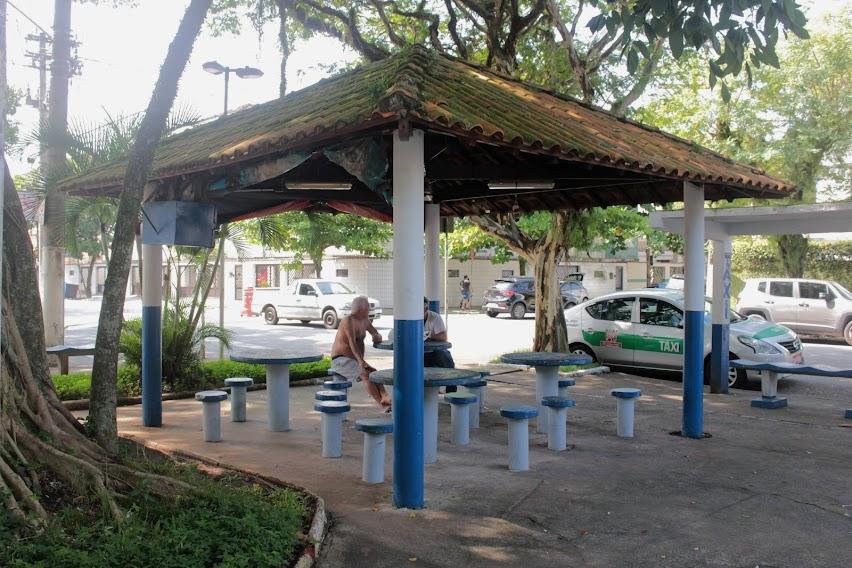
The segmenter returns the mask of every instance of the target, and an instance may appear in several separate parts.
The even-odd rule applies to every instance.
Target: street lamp
[[[224,73],[225,77],[224,106],[223,116],[228,115],[228,101],[229,79],[231,71],[240,78],[247,79],[260,78],[264,73],[259,69],[247,66],[235,68],[224,66],[216,61],[207,61],[202,66],[203,70],[214,75],[219,75]]]

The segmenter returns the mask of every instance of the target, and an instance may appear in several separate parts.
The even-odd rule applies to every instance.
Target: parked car
[[[338,327],[340,319],[351,314],[352,300],[359,295],[340,282],[330,280],[308,279],[296,279],[288,290],[283,290],[271,300],[267,299],[260,309],[266,324],[276,325],[280,319],[297,320],[304,324],[314,321],[322,321],[326,328],[334,329]],[[370,307],[369,316],[371,321],[380,317],[382,312],[379,302],[372,298],[368,298]]]
[[[662,288],[677,290],[683,290],[685,282],[684,281],[684,274],[673,274],[669,279],[665,281],[665,286],[660,285],[657,287]]]
[[[495,317],[501,313],[508,313],[512,319],[521,319],[529,312],[533,312],[535,308],[535,300],[534,279],[530,277],[511,277],[495,280],[494,284],[485,291],[483,310],[491,317]]]
[[[563,300],[563,308],[568,309],[578,304],[589,300],[589,295],[587,290],[583,284],[584,273],[574,273],[569,275],[560,285],[561,293]]]
[[[852,346],[852,292],[837,282],[821,280],[781,278],[749,278],[737,299],[737,310],[745,315],[756,314],[768,320],[788,327],[803,335],[841,337]]]
[[[603,364],[671,371],[682,370],[684,349],[683,315],[684,311],[684,297],[682,291],[662,289],[645,289],[612,293],[575,307],[565,313],[570,352],[590,355]],[[731,359],[741,358],[759,361],[785,361],[803,364],[803,354],[801,342],[795,332],[787,328],[756,317],[745,318],[735,312],[731,312],[729,347]],[[711,328],[710,301],[705,303],[705,377],[709,377],[711,342]],[[751,379],[759,379],[759,373],[730,368],[728,375],[729,386],[742,386]]]

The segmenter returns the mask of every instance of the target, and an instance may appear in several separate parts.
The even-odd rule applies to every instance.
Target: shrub
[[[141,369],[135,365],[129,364],[118,367],[117,384],[118,396],[129,397],[141,396]]]
[[[91,373],[87,372],[78,372],[65,375],[54,375],[52,378],[57,394],[61,400],[65,400],[88,399],[91,385]]]
[[[254,379],[256,383],[265,383],[266,377],[266,366],[223,360],[219,361],[206,361],[202,365],[206,386],[221,386],[226,378],[233,377],[248,377]],[[310,363],[298,363],[290,366],[290,380],[295,381],[326,376],[331,363],[330,358],[324,357],[321,361]]]

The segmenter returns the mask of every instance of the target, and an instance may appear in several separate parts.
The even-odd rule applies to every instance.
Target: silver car
[[[838,282],[821,280],[782,278],[751,278],[746,280],[744,288],[737,298],[736,310],[745,315],[759,315],[768,320],[788,327],[803,335],[841,337],[852,346],[852,293]]]
[[[684,308],[683,291],[658,288],[618,292],[602,296],[566,311],[565,315],[570,349],[574,353],[587,354],[604,364],[679,372],[683,367],[684,341],[683,318]],[[787,328],[756,317],[745,318],[731,312],[729,347],[731,360],[739,358],[766,362],[770,361],[803,362],[802,345],[796,333]],[[709,300],[705,306],[705,377],[709,377],[711,342],[711,322]],[[728,375],[729,386],[742,386],[750,379],[759,380],[760,373],[730,368]]]

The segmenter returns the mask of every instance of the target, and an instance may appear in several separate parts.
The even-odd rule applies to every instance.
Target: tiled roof
[[[407,117],[420,128],[452,132],[458,135],[573,160],[666,177],[783,194],[794,190],[790,183],[679,138],[611,114],[578,101],[416,46],[389,58],[322,81],[284,97],[240,111],[169,138],[157,150],[151,178],[161,179],[295,148],[330,142]],[[67,191],[116,187],[121,183],[127,162],[115,162],[62,182]]]

